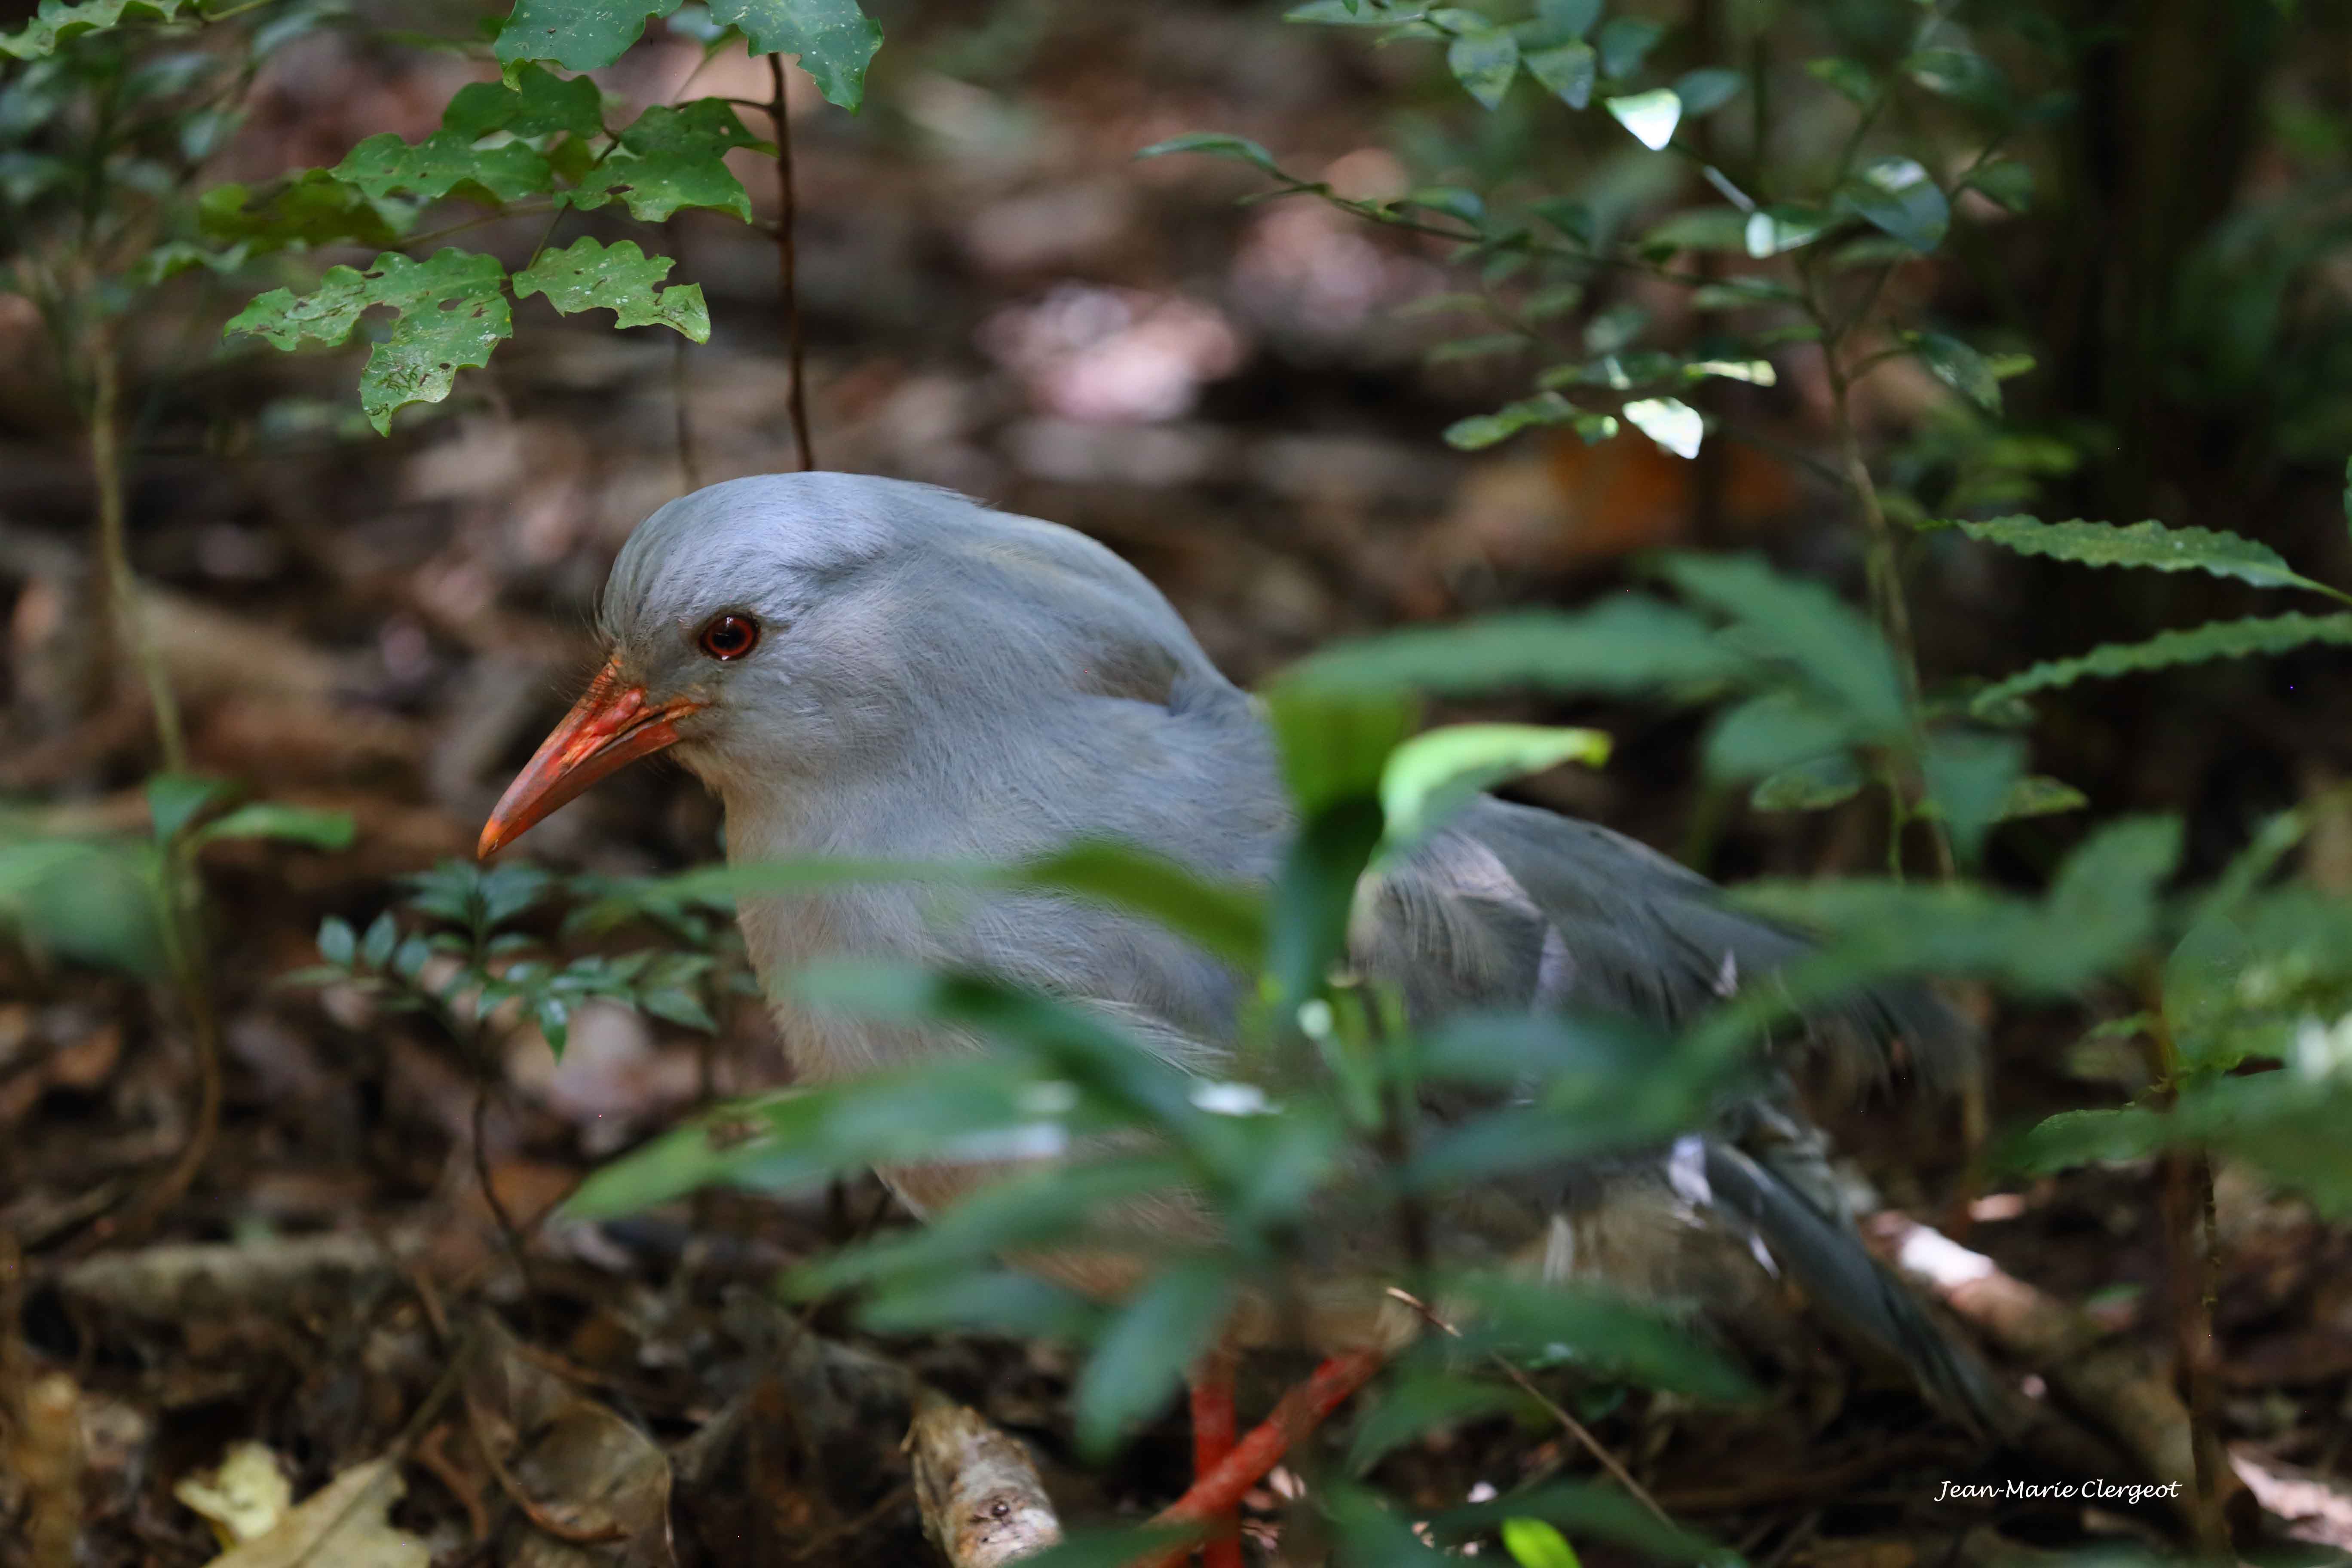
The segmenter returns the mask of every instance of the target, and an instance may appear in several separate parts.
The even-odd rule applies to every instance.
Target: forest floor
[[[1139,1520],[1182,1490],[1189,1446],[1175,1411],[1099,1470],[1071,1458],[1067,1358],[1049,1345],[862,1336],[841,1311],[783,1309],[765,1290],[779,1268],[871,1225],[908,1223],[870,1181],[782,1197],[720,1193],[624,1222],[551,1217],[586,1171],[709,1098],[781,1082],[782,1054],[757,1006],[736,1007],[713,1040],[613,1007],[584,1008],[561,1062],[523,1026],[485,1076],[425,1024],[344,988],[287,987],[326,915],[372,920],[408,874],[466,853],[496,795],[594,664],[586,606],[627,529],[690,484],[791,466],[769,250],[723,222],[679,221],[670,236],[719,323],[705,349],[522,311],[514,345],[389,441],[352,435],[355,357],[205,349],[214,300],[191,294],[139,342],[135,549],[199,768],[357,821],[348,853],[224,843],[204,854],[226,1079],[217,1134],[191,1185],[149,1223],[139,1208],[195,1128],[200,1070],[173,996],[71,966],[30,967],[0,1009],[0,1402],[21,1411],[0,1476],[0,1565],[38,1563],[38,1510],[77,1488],[84,1564],[194,1566],[221,1547],[174,1489],[242,1441],[265,1444],[299,1497],[386,1454],[403,1458],[392,1518],[438,1562],[891,1564],[926,1562],[902,1450],[906,1369],[1032,1444],[1067,1521]],[[812,402],[823,465],[941,482],[1092,532],[1142,566],[1244,682],[1341,633],[1590,592],[1624,557],[1661,544],[1752,542],[1836,568],[1851,564],[1828,497],[1804,469],[1734,450],[1705,477],[1637,439],[1454,455],[1435,436],[1496,384],[1480,369],[1421,364],[1436,328],[1391,312],[1444,280],[1436,258],[1301,203],[1235,207],[1250,179],[1225,165],[1129,163],[1130,150],[1183,130],[1235,130],[1368,191],[1397,177],[1377,143],[1363,60],[1213,10],[1154,8],[1039,38],[940,37],[856,126],[810,102],[799,121]],[[2180,1539],[2165,1506],[2060,1497],[1955,1501],[1945,1486],[2095,1479],[1984,1446],[1885,1380],[1829,1355],[1811,1383],[1736,1412],[1564,1385],[1592,1432],[1668,1512],[1771,1568],[1883,1568],[1998,1561],[2096,1542],[2161,1548]],[[54,831],[139,830],[147,727],[137,708],[92,703],[87,480],[31,323],[1,318],[0,604],[12,604],[0,787]],[[2352,1550],[2352,1237],[2224,1172],[2215,1367],[2227,1439],[2279,1538]],[[2142,1167],[1969,1186],[1957,1114],[1866,1107],[1839,1123],[1880,1189],[2156,1366],[2169,1345],[2156,1175]],[[1794,822],[1744,812],[1696,834],[1688,719],[1590,707],[1621,741],[1610,771],[1536,781],[1527,797],[1606,821],[1727,876],[1855,868],[1875,826],[1861,813]],[[439,55],[404,64],[331,37],[277,69],[229,173],[258,178],[387,129],[421,135],[462,67]],[[565,869],[641,875],[712,858],[717,808],[676,769],[623,775],[535,832],[529,852]],[[1399,1453],[1381,1472],[1393,1494],[1437,1508],[1540,1471],[1599,1474],[1567,1436],[1501,1421]],[[1992,1129],[2113,1096],[2066,1051],[2078,1015],[1995,1019]],[[642,99],[673,91],[695,58],[685,44],[632,54],[607,85]],[[1799,448],[1820,444],[1822,403],[1800,373],[1756,410]],[[1871,421],[1899,425],[1929,393],[1893,374],[1874,384]],[[1964,648],[1980,585],[1956,585],[1927,639]],[[1250,1499],[1252,1530],[1270,1539],[1288,1507],[1274,1487]],[[478,1163],[528,1244],[519,1263],[478,1183]],[[750,92],[721,61],[697,90]]]

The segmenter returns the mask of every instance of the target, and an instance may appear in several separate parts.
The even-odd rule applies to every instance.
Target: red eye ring
[[[759,623],[748,616],[725,614],[715,617],[704,626],[698,637],[698,645],[701,652],[715,660],[730,661],[742,658],[756,648],[761,634]]]

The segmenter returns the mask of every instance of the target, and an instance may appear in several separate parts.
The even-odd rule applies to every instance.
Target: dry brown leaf
[[[388,1510],[405,1490],[396,1465],[390,1458],[378,1458],[346,1469],[283,1518],[273,1530],[215,1558],[206,1568],[429,1568],[432,1553],[423,1540],[389,1523]]]

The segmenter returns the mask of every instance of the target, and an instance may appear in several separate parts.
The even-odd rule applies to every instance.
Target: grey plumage
[[[1276,867],[1290,825],[1268,737],[1251,700],[1219,673],[1165,599],[1134,569],[1084,536],[922,486],[832,473],[736,479],[671,502],[636,530],[614,569],[600,618],[623,679],[701,705],[679,728],[676,753],[723,798],[732,860],[816,854],[1010,861],[1090,836],[1118,838],[1226,879],[1265,880]],[[1802,951],[1799,939],[1727,909],[1706,880],[1619,834],[1549,813],[1484,798],[1360,893],[1350,941],[1356,964],[1401,986],[1416,1016],[1521,1006],[1618,1009],[1670,1024]],[[1911,1364],[1930,1394],[1964,1414],[1981,1407],[1981,1375],[1863,1249],[1820,1173],[1817,1142],[1748,1137],[1737,1119],[1684,1152],[1557,1184],[1574,1199],[1557,1221],[1530,1214],[1527,1238],[1554,1262],[1670,1289],[1687,1275],[1669,1258],[1695,1207],[1719,1210],[1744,1252],[1757,1240],[1837,1319]],[[1106,1010],[1172,1062],[1213,1072],[1228,1049],[1242,980],[1215,961],[1158,928],[1041,895],[992,897],[943,921],[919,890],[878,885],[744,903],[741,923],[762,975],[841,952],[981,967]],[[1883,1073],[1885,1042],[1901,1041],[1904,1066],[1929,1083],[1951,1083],[1970,1070],[1967,1034],[1927,997],[1895,992],[1864,997],[1816,1023],[1816,1043],[1852,1077]],[[779,1002],[778,1016],[798,1071],[821,1080],[956,1044]],[[696,630],[725,611],[755,616],[768,630],[753,656],[722,665],[695,652]],[[896,1174],[918,1205],[952,1194],[958,1176],[936,1171]],[[1758,1106],[1748,1126],[1794,1127],[1780,1110]]]

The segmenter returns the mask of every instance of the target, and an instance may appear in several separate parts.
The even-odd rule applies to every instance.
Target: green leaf
[[[1733,637],[1759,655],[1784,661],[1817,690],[1851,714],[1859,733],[1880,740],[1899,737],[1908,729],[1904,689],[1892,655],[1873,624],[1822,584],[1776,573],[1755,557],[1679,554],[1664,559],[1660,570],[1679,591],[1733,621]]]
[[[1521,1517],[1503,1520],[1500,1531],[1506,1550],[1519,1568],[1580,1568],[1580,1559],[1564,1537],[1552,1525],[1538,1520]]]
[[[152,837],[160,844],[176,840],[197,818],[229,795],[230,787],[225,780],[189,773],[158,773],[149,780],[144,792],[149,808]]]
[[[1947,48],[1923,50],[1904,61],[1902,68],[1925,89],[1988,112],[2000,113],[2011,108],[2011,97],[2006,74],[1991,59],[1973,52]]]
[[[2181,1130],[2169,1117],[2145,1108],[2105,1109],[2058,1112],[2037,1124],[2006,1150],[2002,1163],[2023,1175],[2053,1173],[2093,1163],[2129,1162],[2146,1157],[2179,1138]]]
[[[197,199],[195,216],[198,231],[207,238],[234,244],[230,258],[284,249],[344,243],[383,247],[395,243],[410,225],[414,209],[407,204],[375,200],[322,169],[307,169],[266,190],[257,203],[248,186],[232,183],[205,189]]]
[[[1682,114],[1683,104],[1671,89],[1660,88],[1632,95],[1608,98],[1604,106],[1638,142],[1653,151],[1662,150],[1671,142]]]
[[[1947,197],[1923,166],[1910,158],[1890,157],[1875,160],[1839,188],[1838,204],[1924,255],[1939,246],[1948,227],[1949,211]]]
[[[1381,842],[1383,829],[1382,813],[1374,798],[1341,798],[1307,816],[1288,848],[1276,880],[1271,909],[1265,980],[1279,1018],[1287,1019],[1320,989],[1330,968],[1343,953],[1357,884]]]
[[[172,21],[177,15],[184,0],[83,0],[72,5],[57,0],[41,0],[31,20],[13,33],[0,34],[0,54],[29,61],[49,56],[64,44],[85,34],[110,29],[128,20]]]
[[[609,66],[638,40],[648,18],[667,16],[677,9],[680,0],[520,0],[497,37],[494,47],[495,58],[510,68],[527,61],[551,60],[570,70],[585,71]]]
[[[1524,58],[1528,70],[1541,85],[1572,109],[1581,110],[1589,105],[1596,79],[1596,53],[1590,45],[1578,40],[1554,47],[1530,51]]]
[[[1409,6],[1401,10],[1391,9],[1380,0],[1307,0],[1307,4],[1295,5],[1283,14],[1286,22],[1335,26],[1389,26],[1419,18],[1426,13],[1423,6]]]
[[[1747,252],[1752,258],[1762,259],[1811,244],[1832,226],[1827,215],[1812,207],[1776,205],[1748,215],[1744,237]]]
[[[2025,744],[2014,736],[1958,731],[1938,733],[1930,739],[1920,762],[1927,795],[1943,820],[1955,852],[1962,865],[1973,867],[1980,858],[1985,840],[1994,824],[2009,817],[2008,803],[2023,776]]]
[[[1265,900],[1254,889],[1206,879],[1175,862],[1122,844],[1099,840],[1077,842],[1052,856],[1025,864],[1013,873],[1014,884],[1070,892],[1151,919],[1245,969],[1254,971],[1262,961],[1265,938]]]
[[[1574,406],[1554,391],[1532,398],[1517,401],[1490,415],[1470,416],[1450,425],[1443,436],[1448,444],[1461,450],[1477,450],[1495,445],[1531,426],[1557,424],[1573,421],[1580,416]]]
[[[742,31],[753,54],[781,53],[797,56],[800,67],[814,78],[826,100],[851,111],[860,108],[866,68],[882,43],[882,30],[854,0],[708,0],[711,19]]]
[[[340,917],[330,916],[322,920],[317,937],[317,946],[323,959],[330,964],[347,969],[352,964],[357,952],[357,937],[350,923]]]
[[[1501,1529],[1512,1519],[1540,1519],[1587,1536],[1597,1536],[1621,1542],[1659,1561],[1676,1563],[1726,1563],[1734,1555],[1727,1549],[1662,1520],[1611,1483],[1557,1483],[1508,1492],[1489,1501],[1444,1510],[1429,1521],[1444,1541]]]
[[[2015,780],[2002,804],[2000,819],[2004,821],[2053,815],[2083,808],[2090,803],[2081,791],[2057,779],[2038,773]]]
[[[2264,587],[2295,587],[2327,593],[2327,587],[2296,573],[2271,547],[2233,533],[2196,528],[2172,528],[2153,520],[2125,526],[2079,520],[2045,522],[2022,514],[1979,521],[1962,521],[1958,525],[1969,537],[2019,552],[2096,567],[2133,567],[2164,572],[2198,571]]]
[[[1691,362],[1681,368],[1684,378],[1693,380],[1712,377],[1734,380],[1759,386],[1777,385],[1777,371],[1769,360],[1759,359],[1739,360],[1706,360]]]
[[[1448,341],[1433,346],[1425,356],[1427,362],[1433,364],[1494,357],[1499,354],[1523,353],[1529,346],[1528,339],[1516,331],[1478,335]]]
[[[2034,177],[2031,166],[2011,159],[1982,163],[1964,182],[2011,213],[2021,215],[2031,210],[2035,188]]]
[[[1272,156],[1260,143],[1246,138],[1223,133],[1194,132],[1173,137],[1144,147],[1132,155],[1139,160],[1187,153],[1241,161],[1271,174],[1281,172]]]
[[[1674,397],[1642,399],[1626,404],[1622,411],[1624,418],[1664,449],[1686,459],[1696,458],[1705,436],[1705,421],[1696,409]]]
[[[364,271],[341,265],[329,269],[316,292],[299,298],[284,288],[261,295],[229,322],[224,332],[252,332],[286,350],[309,338],[333,345],[345,342],[364,310],[381,305],[399,314],[387,336],[373,349],[361,380],[362,405],[379,433],[387,432],[392,414],[411,402],[442,400],[451,389],[457,367],[486,365],[494,345],[512,334],[501,266],[491,257],[446,247],[424,263],[387,251]]]
[[[1688,612],[1640,594],[1626,594],[1577,613],[1520,612],[1489,616],[1443,628],[1412,628],[1339,645],[1318,653],[1285,673],[1284,683],[1306,689],[1366,691],[1419,689],[1445,694],[1465,694],[1513,688],[1623,694],[1706,688],[1731,681],[1745,673],[1747,664],[1722,646],[1712,626]]]
[[[342,851],[351,847],[356,837],[355,822],[348,813],[268,803],[255,803],[239,807],[205,826],[196,837],[201,843],[227,838],[266,838],[296,843],[326,851]]]
[[[1797,295],[1784,285],[1765,279],[1742,277],[1700,286],[1690,295],[1693,308],[1702,310],[1739,309],[1770,303],[1796,302]]]
[[[1979,715],[1998,712],[2004,704],[2034,692],[2067,687],[2087,678],[2114,679],[2131,674],[2218,659],[2281,654],[2313,645],[2352,646],[2352,613],[2321,616],[2290,614],[2274,616],[2210,622],[2191,629],[2167,632],[2140,643],[2104,645],[2083,656],[2037,664],[1976,694],[1970,707]]]
[[[675,264],[672,257],[646,257],[634,241],[622,240],[608,247],[588,236],[560,250],[543,253],[534,264],[512,276],[513,293],[518,300],[542,293],[558,311],[568,314],[598,309],[614,310],[615,328],[664,324],[696,342],[708,342],[710,321],[698,283],[656,289]]]
[[[1483,27],[1455,36],[1447,49],[1447,67],[1469,94],[1489,110],[1497,107],[1505,96],[1520,61],[1517,42],[1511,34],[1499,28]]]
[[[1728,205],[1689,209],[1675,215],[1643,233],[1637,245],[1645,252],[1681,249],[1737,253],[1744,249],[1748,215]]]
[[[1858,794],[1868,781],[1851,752],[1841,751],[1783,768],[1760,780],[1750,794],[1750,805],[1767,811],[1818,810],[1836,805]]]
[[[1824,58],[1808,61],[1805,68],[1808,73],[1855,104],[1867,106],[1878,93],[1878,83],[1867,66],[1858,61],[1843,58]]]
[[[721,100],[706,97],[676,108],[654,105],[620,133],[618,148],[584,174],[566,198],[574,205],[593,209],[619,196],[634,217],[646,222],[662,221],[685,206],[714,207],[729,211],[746,223],[751,219],[748,195],[723,158],[733,148],[761,145],[742,126],[732,107]]]
[[[1864,739],[1850,717],[1801,689],[1784,688],[1758,696],[1724,710],[1710,727],[1704,755],[1705,769],[1711,778],[1729,782],[1778,774]]]
[[[1596,39],[1601,75],[1609,80],[1620,80],[1639,72],[1652,47],[1663,37],[1665,30],[1662,25],[1642,17],[1617,16],[1603,24]]]
[[[1745,79],[1739,72],[1724,68],[1706,68],[1686,72],[1674,83],[1673,90],[1681,102],[1683,113],[1689,117],[1704,116],[1727,104],[1740,92],[1745,85]]]
[[[1612,742],[1601,731],[1498,723],[1441,726],[1411,738],[1390,752],[1378,786],[1386,824],[1386,852],[1396,854],[1433,832],[1445,819],[1495,785],[1573,761],[1596,768],[1606,763]]]
[[[1384,1390],[1378,1403],[1356,1424],[1346,1463],[1350,1471],[1360,1475],[1393,1448],[1432,1433],[1527,1405],[1527,1395],[1507,1385],[1472,1379],[1444,1369],[1405,1376]]]
[[[400,936],[399,926],[390,910],[379,913],[361,940],[357,961],[361,966],[373,971],[381,971],[392,956]]]
[[[1579,1364],[1712,1401],[1731,1402],[1753,1398],[1756,1388],[1730,1362],[1653,1310],[1605,1290],[1496,1273],[1461,1274],[1449,1280],[1444,1299],[1463,1300],[1472,1310],[1462,1325],[1462,1346],[1470,1352],[1498,1352],[1513,1359],[1572,1360]]]
[[[1351,800],[1376,799],[1390,755],[1411,733],[1414,704],[1400,691],[1302,685],[1286,678],[1265,692],[1267,717],[1276,740],[1286,790],[1303,818]]]
[[[1441,213],[1456,218],[1475,228],[1484,223],[1486,215],[1483,200],[1476,193],[1463,186],[1419,186],[1397,202],[1401,208],[1419,208]]]
[[[1072,1395],[1075,1438],[1080,1453],[1097,1461],[1108,1456],[1130,1429],[1167,1403],[1189,1367],[1214,1342],[1236,1300],[1236,1285],[1227,1269],[1206,1261],[1181,1263],[1160,1272],[1136,1293],[1098,1340]]]
[[[601,98],[594,82],[584,77],[561,78],[535,64],[525,64],[510,73],[511,82],[473,82],[459,89],[443,113],[443,129],[471,141],[499,132],[530,142],[564,132],[585,141],[602,133]]]
[[[411,146],[391,132],[363,140],[331,173],[377,200],[400,191],[431,199],[442,197],[463,186],[499,205],[551,190],[554,175],[545,158],[520,141],[477,150],[463,134],[443,130]]]
[[[2003,407],[2000,384],[1989,363],[1970,346],[1948,335],[1933,332],[1906,332],[1905,340],[1935,377],[1990,414],[1999,415]]]

